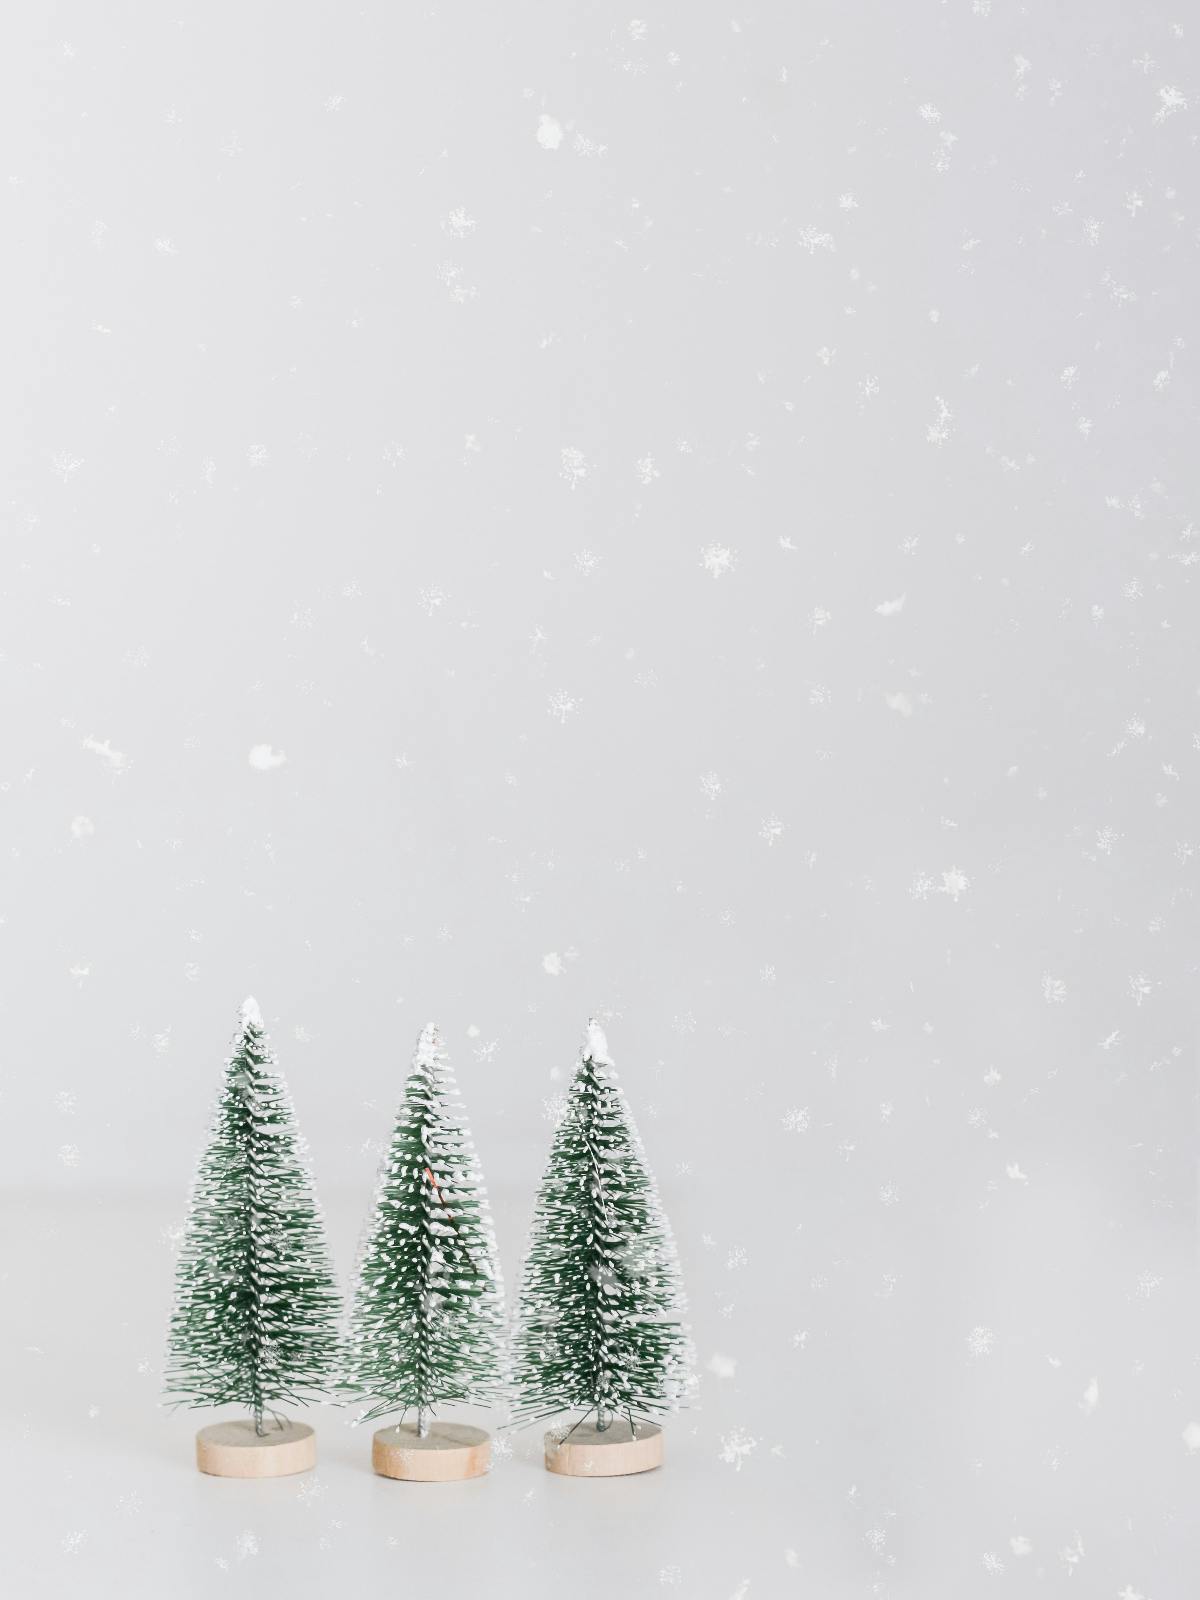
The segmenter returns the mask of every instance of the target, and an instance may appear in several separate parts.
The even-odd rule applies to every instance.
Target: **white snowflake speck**
[[[560,723],[564,725],[577,708],[580,702],[564,690],[559,690],[549,696],[547,702],[548,714]]]
[[[266,772],[276,769],[286,763],[287,757],[284,751],[276,749],[268,744],[259,744],[251,747],[248,756],[248,763],[255,771]]]
[[[560,476],[573,491],[587,478],[590,470],[583,452],[576,447],[566,446],[560,449]]]
[[[772,814],[761,822],[757,835],[764,840],[769,846],[773,846],[782,836],[784,832],[784,824],[776,815]]]
[[[557,151],[562,142],[564,130],[562,125],[555,117],[545,114],[540,114],[538,120],[536,134],[537,142],[544,150]]]
[[[736,552],[726,546],[717,543],[713,543],[701,548],[701,564],[704,570],[709,573],[716,579],[735,569],[737,559]]]
[[[740,1471],[745,1461],[757,1447],[759,1441],[744,1428],[738,1425],[720,1439],[720,1459],[723,1463],[732,1465],[736,1471]]]
[[[992,1329],[984,1326],[976,1326],[970,1330],[966,1340],[970,1353],[976,1357],[986,1356],[992,1352],[995,1342],[995,1335]]]

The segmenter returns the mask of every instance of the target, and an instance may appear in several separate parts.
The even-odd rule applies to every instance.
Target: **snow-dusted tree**
[[[444,1403],[490,1404],[501,1387],[504,1319],[502,1282],[486,1193],[455,1082],[437,1028],[430,1023],[420,1034],[389,1148],[380,1171],[373,1211],[360,1252],[343,1389],[369,1407],[357,1420],[366,1421],[397,1411],[416,1410],[418,1435],[427,1437],[431,1415]]]
[[[337,1371],[339,1300],[306,1159],[289,1094],[268,1040],[257,1004],[249,998],[242,1007],[209,1142],[199,1164],[177,1270],[175,1304],[168,1337],[167,1394],[186,1406],[246,1405],[252,1410],[256,1434],[264,1435],[263,1415],[274,1404],[307,1402],[332,1390]]]
[[[632,1425],[678,1406],[690,1383],[691,1343],[685,1323],[686,1309],[672,1237],[599,1025],[590,1023],[539,1192],[523,1274],[514,1347],[515,1418],[528,1423],[577,1408],[596,1413],[596,1428],[606,1430],[615,1415],[625,1414]]]

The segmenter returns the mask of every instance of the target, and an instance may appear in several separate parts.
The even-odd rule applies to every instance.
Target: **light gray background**
[[[14,1596],[459,1594],[777,1597],[1042,1595],[1165,1600],[1196,1593],[1200,1446],[1194,1227],[1197,772],[1195,369],[1197,26],[1184,6],[976,1],[738,6],[113,4],[22,6],[7,19],[4,118],[3,966],[4,1589]],[[417,1028],[440,1019],[461,1073],[513,1280],[551,1121],[590,1008],[601,1012],[679,1238],[704,1382],[658,1476],[603,1486],[547,1479],[526,1434],[487,1482],[427,1492],[372,1479],[363,1438],[323,1412],[318,1476],[256,1487],[199,1479],[189,1457],[196,1416],[156,1411],[175,1238],[239,1001],[258,995],[307,1131],[340,1265],[346,1271]]]

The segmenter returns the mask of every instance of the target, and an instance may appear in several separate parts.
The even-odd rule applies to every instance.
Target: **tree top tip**
[[[424,1026],[419,1037],[414,1060],[418,1064],[427,1063],[440,1059],[442,1052],[442,1040],[440,1030],[436,1023],[430,1022]]]
[[[260,1009],[257,1000],[252,996],[248,996],[241,1005],[239,1016],[243,1025],[250,1025],[262,1031],[264,1025]]]
[[[588,1021],[586,1041],[584,1049],[584,1057],[599,1065],[612,1066],[614,1063],[609,1055],[607,1041],[604,1031],[598,1022],[593,1018]]]

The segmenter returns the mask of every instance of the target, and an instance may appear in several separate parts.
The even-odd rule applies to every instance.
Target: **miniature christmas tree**
[[[528,1423],[579,1408],[596,1415],[593,1433],[600,1443],[616,1417],[622,1419],[621,1437],[636,1440],[639,1424],[678,1405],[689,1383],[690,1341],[684,1322],[685,1306],[672,1237],[600,1028],[591,1021],[537,1199],[520,1296],[515,1347],[515,1419]],[[581,1469],[594,1476],[610,1470],[593,1464]]]
[[[376,1469],[392,1476],[424,1476],[413,1465],[419,1455],[427,1467],[432,1450],[463,1447],[471,1434],[484,1449],[474,1464],[486,1468],[486,1432],[441,1424],[436,1438],[431,1435],[431,1421],[437,1408],[454,1401],[485,1405],[496,1398],[502,1377],[503,1293],[494,1235],[481,1174],[437,1027],[431,1024],[420,1035],[387,1155],[382,1165],[372,1215],[359,1258],[344,1389],[368,1405],[359,1421],[416,1411],[416,1430],[395,1428],[376,1434]],[[474,1468],[449,1473],[443,1460],[438,1476],[472,1476]],[[388,1450],[401,1452],[398,1463],[389,1464]]]
[[[177,1271],[176,1300],[169,1335],[168,1392],[186,1406],[244,1405],[252,1412],[254,1437],[265,1441],[264,1415],[273,1404],[302,1404],[331,1390],[337,1368],[339,1299],[329,1263],[322,1224],[287,1088],[278,1070],[256,1002],[249,998],[242,1007],[209,1144],[199,1165]],[[252,1475],[293,1469],[272,1465]]]

